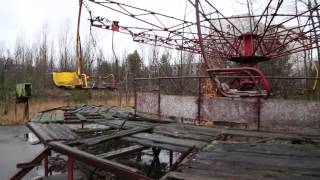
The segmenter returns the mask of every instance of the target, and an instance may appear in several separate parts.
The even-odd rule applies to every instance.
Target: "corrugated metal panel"
[[[162,95],[161,93],[161,114],[165,116],[171,116],[188,118],[195,119],[197,116],[197,97],[191,96],[182,96],[166,95]]]
[[[156,93],[137,93],[137,106],[136,108],[138,112],[152,113],[154,114],[158,113],[158,94]]]

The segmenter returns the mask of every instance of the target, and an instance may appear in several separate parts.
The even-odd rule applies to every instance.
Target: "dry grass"
[[[78,103],[66,98],[31,98],[29,104],[29,108],[30,116],[28,117],[32,118],[37,112],[54,108],[64,106],[74,105],[80,103]],[[27,120],[23,118],[24,106],[24,104],[18,104],[17,109],[18,109],[17,113],[17,117],[15,120],[15,106],[14,102],[11,102],[9,106],[9,111],[8,113],[4,115],[4,106],[2,102],[0,102],[0,125],[4,125],[21,124],[25,122]],[[109,98],[107,99],[96,98],[92,99],[89,99],[86,103],[86,104],[95,105],[101,105],[122,106],[133,106],[134,102],[134,99],[132,98],[129,99],[127,105],[125,98],[122,98],[121,105],[119,99],[120,98]]]

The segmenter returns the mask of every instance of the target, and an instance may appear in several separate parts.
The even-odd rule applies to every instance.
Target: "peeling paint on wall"
[[[296,127],[300,129],[309,128],[313,128],[320,129],[320,101],[284,100],[271,99],[265,100],[261,99],[260,114],[258,109],[257,99],[223,98],[225,97],[214,98],[210,97],[201,97],[200,115],[200,119],[204,120],[223,121],[239,123],[257,124],[260,115],[260,124],[263,129],[289,129],[292,127]],[[198,97],[194,96],[184,96],[166,95],[160,94],[160,111],[162,116],[173,116],[193,119],[197,119],[198,115]],[[137,100],[137,111],[158,114],[158,93],[138,93]]]

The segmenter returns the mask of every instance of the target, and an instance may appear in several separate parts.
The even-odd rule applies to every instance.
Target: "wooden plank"
[[[240,130],[234,130],[228,129],[230,130],[222,130],[221,133],[227,135],[239,136],[248,137],[265,138],[271,138],[273,137],[278,139],[287,140],[303,140],[305,139],[296,134],[291,134],[272,132],[264,132],[258,131]]]
[[[76,115],[78,119],[83,120],[81,121],[87,120],[87,118],[81,114],[79,113],[74,114]]]
[[[33,162],[19,163],[16,165],[16,167],[21,169],[30,168],[34,168],[34,167],[42,165],[41,161],[37,162]]]
[[[208,136],[210,135],[205,135],[201,134],[182,128],[169,125],[163,125],[159,126],[155,126],[153,132],[159,134],[165,135],[167,136],[181,138],[190,139],[207,142],[213,141],[215,137],[214,135]]]
[[[204,176],[200,174],[180,173],[182,172],[169,172],[167,175],[160,179],[163,180],[167,180],[165,179],[172,180],[212,180],[212,177]]]
[[[32,122],[28,122],[30,123],[27,123],[27,127],[37,136],[42,143],[46,143],[49,140],[51,140],[51,137],[44,131],[42,130],[44,129],[40,128],[39,124],[40,126],[40,124]]]
[[[203,151],[208,152],[235,152],[247,154],[269,155],[273,155],[283,157],[293,157],[291,158],[299,157],[312,158],[316,159],[320,159],[320,151],[318,146],[317,145],[307,144],[303,145],[287,144],[222,144],[218,143],[220,144],[214,144],[207,146],[207,148]]]
[[[88,129],[82,129],[82,128],[74,130],[76,133],[94,133],[98,132],[107,131],[113,128],[109,127],[109,126],[104,127],[106,128],[102,128]]]
[[[134,145],[129,147],[123,148],[109,152],[97,155],[97,156],[101,158],[105,158],[108,159],[117,157],[122,156],[122,155],[131,153],[139,151],[145,149],[145,147],[140,145]]]
[[[108,141],[109,140],[119,138],[126,136],[127,136],[138,133],[152,130],[152,127],[137,127],[132,129],[120,131],[115,134],[111,135],[105,135],[92,138],[81,140],[81,142],[89,145],[93,145]]]
[[[178,146],[187,147],[189,148],[194,146],[198,148],[201,148],[207,144],[207,143],[200,141],[198,141],[187,139],[172,138],[172,137],[165,136],[158,134],[142,133],[138,133],[131,136],[133,137],[150,140],[154,142],[166,144],[174,145]]]
[[[257,177],[273,177],[273,179],[315,179],[319,177],[319,171],[304,171],[282,167],[264,166],[262,161],[261,164],[256,164],[248,163],[240,161],[235,161],[216,159],[209,159],[205,160],[203,159],[199,159],[198,160],[196,156],[192,161],[183,165],[181,172],[193,174],[202,175],[207,177],[227,179],[257,179]],[[247,158],[244,155],[243,159]]]
[[[144,146],[159,148],[169,150],[176,152],[184,152],[188,150],[188,148],[187,147],[179,146],[168,144],[166,144],[154,142],[150,140],[138,138],[133,137],[129,136],[130,137],[124,137],[120,139],[125,140],[129,142],[132,142],[143,145]]]
[[[316,179],[320,177],[320,166],[318,162],[320,161],[318,147],[313,145],[313,146],[282,144],[260,144],[256,145],[248,144],[213,144],[213,145],[194,156],[192,161],[188,161],[180,170],[181,173],[199,175],[206,177],[229,179],[255,179],[258,177],[271,177],[275,179]],[[312,152],[312,156],[308,154]]]
[[[97,124],[101,124],[104,125],[109,126],[116,129],[120,128],[122,124],[125,121],[123,120],[118,118],[114,118],[111,120],[106,121],[102,121],[100,120],[96,121]],[[131,128],[140,127],[144,126],[145,127],[157,125],[158,124],[143,122],[141,122],[127,121],[124,125],[123,129],[127,129]]]

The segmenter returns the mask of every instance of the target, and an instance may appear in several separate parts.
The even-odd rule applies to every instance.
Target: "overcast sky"
[[[0,20],[1,24],[0,29],[0,41],[6,44],[6,46],[11,48],[15,43],[17,36],[22,36],[28,40],[34,39],[41,30],[42,26],[47,23],[49,29],[53,34],[57,34],[60,30],[61,26],[69,22],[73,23],[77,13],[77,0],[0,0]]]
[[[46,24],[48,28],[51,37],[56,38],[57,36],[62,30],[64,26],[69,26],[73,34],[76,28],[76,22],[78,7],[78,0],[0,0],[0,41],[1,45],[13,50],[17,37],[21,37],[27,41],[25,42],[31,42],[36,39],[41,31],[42,27]],[[183,17],[186,0],[125,0],[124,2],[128,4],[133,4],[138,7],[144,8],[171,15],[177,17]],[[124,37],[116,34],[115,39],[115,46],[118,52],[123,53],[120,51],[130,51],[136,48],[143,49],[144,45],[139,45],[128,43],[132,39],[129,37]],[[111,48],[111,33],[95,30],[97,35],[100,36],[100,43],[105,45],[104,47],[106,51]],[[84,12],[82,20],[82,27],[81,31],[83,36],[88,35],[89,33],[89,25],[87,20],[88,14]],[[111,13],[110,11],[105,13],[110,19],[128,23],[123,16],[116,13]]]
[[[65,26],[69,26],[71,33],[75,33],[79,0],[0,0],[0,41],[1,45],[13,50],[17,37],[22,37],[27,42],[33,42],[39,35],[43,26],[47,25],[49,33],[51,38],[55,39]],[[127,4],[131,4],[135,6],[159,12],[176,17],[183,18],[184,14],[184,9],[186,4],[186,0],[118,0],[118,2],[123,2]],[[244,13],[247,7],[243,5],[239,5],[240,0],[214,0],[214,4],[224,15],[229,16]],[[135,49],[137,49],[141,52],[145,50],[147,46],[133,43],[131,37],[127,37],[116,33],[114,42],[117,54],[121,55],[125,51],[130,52]],[[111,11],[108,11],[104,8],[95,10],[99,15],[108,17],[111,20],[116,20],[120,21],[120,25],[133,26],[135,22],[123,16]],[[107,54],[111,54],[111,31],[95,30],[100,45]],[[89,36],[89,29],[88,14],[84,11],[82,18],[82,25],[81,30],[82,36]],[[195,12],[191,8],[189,3],[188,15],[194,17]],[[93,9],[96,7],[89,3]],[[259,2],[259,0],[253,0]]]

